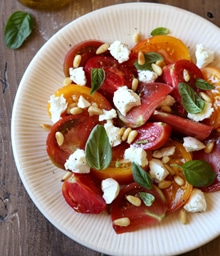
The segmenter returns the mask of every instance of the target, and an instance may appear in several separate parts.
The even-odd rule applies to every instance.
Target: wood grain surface
[[[14,98],[22,76],[26,68],[36,53],[45,42],[55,33],[65,25],[84,14],[96,9],[115,4],[130,2],[135,1],[106,0],[72,0],[68,6],[55,12],[47,12],[30,9],[22,5],[15,0],[0,0],[0,29],[1,33],[0,54],[0,256],[100,256],[103,254],[91,250],[73,241],[64,235],[46,220],[33,203],[29,197],[19,177],[14,160],[11,145],[10,124],[11,126],[11,116]],[[23,10],[28,12],[34,17],[36,26],[33,33],[20,49],[16,50],[11,50],[5,47],[3,40],[3,33],[6,22],[9,16],[16,10]],[[162,0],[160,1],[144,1],[167,4],[180,7],[195,13],[210,21],[220,27],[220,0],[209,0],[211,1],[197,0],[190,1],[184,0]],[[216,256],[220,255],[220,236],[202,247],[181,255],[184,256]]]

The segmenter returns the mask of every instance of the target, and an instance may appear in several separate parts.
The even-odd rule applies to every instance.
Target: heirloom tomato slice
[[[144,149],[145,150],[155,150],[161,147],[167,142],[170,137],[171,131],[172,131],[172,127],[168,124],[167,124],[160,122],[147,122],[142,126],[136,129],[138,132],[138,134],[132,144],[136,147],[140,147]]]
[[[127,184],[133,182],[132,165],[130,162],[124,162],[124,152],[129,146],[130,145],[124,142],[123,142],[120,144],[112,148],[112,161],[109,167],[103,170],[99,170],[91,169],[91,174],[100,181],[108,178],[112,178],[119,182],[119,184]]]
[[[174,63],[175,61],[183,59],[189,60],[190,58],[190,54],[188,49],[186,45],[179,39],[175,37],[167,35],[160,35],[156,36],[150,37],[139,42],[134,46],[132,50],[132,54],[136,53],[137,54],[140,50],[144,53],[152,52],[156,52],[162,55],[166,64]]]
[[[166,199],[161,190],[157,186],[153,185],[151,189],[146,189],[134,182],[122,188],[117,198],[113,201],[112,205],[111,214],[113,226],[114,229],[117,234],[134,231],[141,228],[155,224],[159,223],[165,216],[167,209],[167,204]],[[141,192],[145,193],[150,194],[154,197],[154,200],[150,206],[146,206],[144,202],[141,199],[141,206],[136,206],[130,203],[126,198],[129,195],[141,198],[140,197]],[[123,218],[127,218],[131,221],[129,225],[125,226],[116,225],[114,221]]]
[[[80,66],[84,66],[87,61],[87,60],[96,55],[96,51],[103,43],[102,41],[94,40],[88,40],[86,41],[80,42],[76,44],[69,50],[64,59],[63,69],[66,77],[69,77],[69,68],[74,66],[73,65],[74,58],[76,55],[80,55],[81,57]]]
[[[64,182],[62,186],[62,192],[63,196],[68,204],[77,212],[83,213],[98,214],[104,211],[106,207],[106,204],[102,196],[103,193],[98,185],[90,174],[72,174],[72,176],[66,180]]]
[[[167,164],[170,168],[172,171],[172,176],[171,174],[165,179],[171,181],[171,186],[162,190],[167,200],[168,210],[167,209],[167,214],[174,212],[182,207],[188,199],[191,194],[193,187],[193,186],[186,181],[184,174],[181,168],[175,167],[175,165],[180,166],[184,164],[186,162],[192,160],[191,154],[185,150],[185,149],[182,144],[174,140],[169,140],[165,146],[166,147],[174,146],[175,148],[175,153],[171,156],[169,156],[170,160]],[[183,185],[178,185],[174,180],[175,175],[181,177],[184,182]]]

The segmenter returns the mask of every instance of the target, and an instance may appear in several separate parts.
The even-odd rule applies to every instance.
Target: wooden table
[[[20,179],[14,162],[11,145],[10,130],[11,115],[14,98],[21,78],[26,68],[33,57],[39,49],[51,36],[68,23],[84,14],[96,9],[110,5],[135,1],[105,0],[73,0],[68,7],[62,9],[56,12],[44,12],[30,9],[21,5],[15,0],[2,0],[0,3],[0,15],[1,19],[0,26],[1,30],[0,59],[0,82],[1,87],[0,92],[0,255],[5,256],[65,256],[69,255],[80,256],[101,256],[102,254],[91,250],[78,244],[65,236],[46,220],[30,199]],[[10,14],[17,10],[23,10],[31,13],[35,20],[36,26],[34,32],[26,43],[18,50],[10,50],[5,47],[2,40],[4,27]],[[220,4],[219,0],[206,1],[200,0],[189,1],[183,0],[163,0],[159,1],[149,1],[177,6],[186,9],[199,15],[205,18],[220,27],[220,15],[219,17]],[[219,237],[200,248],[181,255],[188,256],[215,256],[220,255],[220,237]]]

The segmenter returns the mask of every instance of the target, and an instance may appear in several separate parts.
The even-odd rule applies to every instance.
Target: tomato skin
[[[95,57],[89,59],[85,66],[85,71],[87,79],[87,85],[91,87],[91,73],[93,68],[103,68],[105,72],[105,78],[101,86],[98,91],[103,95],[110,101],[112,101],[113,95],[116,90],[120,87],[125,85],[129,88],[131,88],[132,81],[134,77],[134,75],[130,70],[125,64],[119,64],[117,60],[110,56],[93,56]]]
[[[168,124],[167,124],[160,122],[147,122],[142,126],[136,129],[138,131],[138,135],[137,136],[132,144],[136,147],[140,147],[144,149],[145,150],[155,150],[163,146],[168,140],[170,136],[172,129],[172,127]],[[140,142],[143,141],[143,143]]]
[[[87,115],[83,114],[77,115],[68,115],[64,117],[54,124],[51,129],[47,137],[46,143],[46,147],[47,153],[54,164],[61,168],[64,168],[64,165],[69,155],[73,153],[77,148],[84,149],[85,145],[90,133],[95,126],[98,122],[98,117],[91,117]],[[61,147],[58,145],[56,140],[55,135],[57,131],[61,132],[64,136],[64,142]]]
[[[203,140],[207,138],[211,133],[213,128],[212,127],[202,123],[192,121],[192,120],[179,116],[172,114],[159,111],[155,111],[153,115],[152,116],[152,120],[157,121],[163,122],[168,124],[171,125],[174,131],[178,132],[178,134],[184,134],[190,136],[192,136],[200,140]]]
[[[141,51],[145,53],[150,52],[156,52],[162,55],[166,64],[174,63],[175,61],[183,59],[190,60],[190,54],[188,49],[184,43],[179,39],[172,36],[164,35],[159,35],[157,36],[150,37],[147,39],[145,39],[141,41],[134,46],[132,50],[132,53],[137,53]]]
[[[172,91],[172,88],[168,85],[167,84],[159,83],[153,82],[155,83],[140,83],[137,92],[140,96],[141,100],[141,105],[139,106],[134,107],[128,112],[126,116],[119,115],[120,119],[129,127],[130,127],[134,128],[139,127],[146,123],[155,110],[158,106],[161,101]]]
[[[157,186],[153,185],[151,189],[146,189],[134,182],[122,188],[117,198],[113,201],[112,205],[111,214],[113,225],[113,227],[116,233],[119,234],[127,232],[131,232],[141,228],[155,224],[159,223],[164,217],[166,213],[167,209],[167,203],[165,198],[161,190]],[[139,197],[139,192],[146,192],[152,194],[155,198],[155,200],[151,206],[147,206],[142,202],[140,206],[135,206],[128,202],[125,195],[131,195]],[[126,227],[119,226],[114,224],[114,220],[124,217],[128,217],[130,220],[130,224]]]
[[[87,60],[96,55],[96,51],[103,43],[102,41],[94,40],[85,40],[87,41],[80,42],[72,47],[67,53],[64,59],[63,70],[66,77],[69,77],[69,68],[72,67],[73,67],[73,61],[75,56],[77,55],[81,55],[81,57],[80,66],[84,66],[87,61]]]
[[[62,186],[62,193],[64,198],[69,205],[77,212],[83,213],[98,214],[104,211],[106,207],[106,204],[102,196],[102,192],[93,179],[93,177],[89,174],[73,174],[69,179],[65,180]]]

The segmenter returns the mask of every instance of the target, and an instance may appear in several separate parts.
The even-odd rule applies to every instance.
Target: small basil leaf
[[[169,33],[169,29],[165,27],[160,27],[153,29],[151,33],[149,33],[153,36],[160,35],[167,35]]]
[[[195,84],[196,87],[203,90],[210,90],[215,88],[213,85],[204,80],[199,78],[200,79],[196,79]]]
[[[152,187],[152,181],[149,175],[145,170],[135,163],[133,161],[132,166],[132,172],[134,181],[144,188],[149,189],[153,188]]]
[[[180,167],[183,169],[186,180],[192,185],[196,187],[202,187],[207,186],[213,183],[215,179],[216,175],[211,165],[207,162],[203,160],[192,160],[187,162],[183,165]]]
[[[140,197],[146,206],[148,206],[148,207],[152,205],[155,200],[155,198],[152,194],[145,192],[139,192]]]
[[[93,68],[91,72],[91,80],[92,78],[91,89],[90,94],[92,94],[98,90],[102,84],[105,78],[105,73],[103,69],[101,68]]]
[[[13,49],[17,49],[22,45],[25,40],[31,33],[33,29],[34,24],[33,19],[28,13],[21,11],[16,11],[11,15],[7,21],[4,32],[4,39],[5,45],[9,48]]]
[[[159,53],[153,52],[149,52],[144,54],[145,59],[145,63],[143,65],[139,65],[137,60],[134,64],[135,66],[138,70],[151,70],[152,72],[152,68],[151,66],[152,64],[158,62],[156,61],[162,60],[163,62],[163,58]]]
[[[146,138],[145,140],[139,140],[134,143],[136,144],[147,144],[149,142]]]
[[[91,167],[97,170],[101,170],[106,169],[109,165],[112,159],[112,150],[111,145],[110,145],[108,136],[105,129],[102,125],[96,125],[93,129],[87,141],[85,149],[86,159],[90,167]]]
[[[204,109],[205,103],[193,89],[192,87],[185,83],[182,82],[178,84],[178,89],[182,99],[182,104],[185,109],[188,113],[195,114],[199,113]]]

